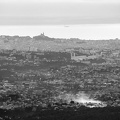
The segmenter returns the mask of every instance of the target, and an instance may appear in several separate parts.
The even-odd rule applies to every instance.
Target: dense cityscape
[[[6,120],[14,119],[19,120],[23,119],[40,120],[47,119],[46,114],[53,119],[52,115],[57,119],[61,119],[57,117],[64,113],[71,113],[71,111],[75,111],[75,115],[79,114],[84,116],[84,111],[89,112],[87,113],[91,115],[90,110],[96,112],[97,115],[101,111],[107,111],[106,114],[112,111],[111,108],[119,113],[120,101],[120,56],[119,39],[100,41],[81,40],[76,38],[66,39],[50,38],[43,33],[40,35],[32,38],[28,36],[27,37],[11,36],[0,36],[0,45],[2,46],[0,52],[0,109],[1,113],[0,118],[2,120]],[[54,113],[59,115],[58,116],[54,116]],[[11,114],[16,111],[16,114]],[[108,118],[113,117],[108,115]],[[82,109],[83,112],[79,113]],[[88,118],[91,120],[93,118]]]

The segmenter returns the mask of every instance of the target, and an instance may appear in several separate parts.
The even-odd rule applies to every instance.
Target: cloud
[[[76,3],[72,4],[74,3],[40,3],[42,4],[32,3],[34,4],[28,3],[21,4],[15,3],[3,3],[5,4],[0,4],[0,24],[14,25],[25,25],[25,24],[29,25],[33,24],[32,25],[53,24],[86,24],[107,23],[120,23],[120,4],[102,4]],[[84,0],[87,1],[89,0]]]

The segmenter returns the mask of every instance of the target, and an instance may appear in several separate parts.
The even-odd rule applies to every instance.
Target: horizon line
[[[74,38],[76,37],[72,38],[74,37],[68,38],[62,38],[50,37],[45,35],[44,33],[45,32],[41,33],[32,37],[28,35],[9,35],[5,34],[7,35],[1,35],[0,33],[0,37],[4,36],[3,37],[5,36],[6,38],[7,36],[12,37],[18,36],[19,37],[30,37],[32,39],[37,36],[43,36],[47,37],[51,39],[61,39],[66,40],[64,39],[69,40],[73,39],[74,41],[74,39],[77,40],[75,39],[79,40],[83,40],[87,41],[88,40],[92,41],[93,40],[93,41],[98,40],[96,41],[100,41],[104,40],[102,41],[109,40],[120,40],[120,38],[115,37],[117,38],[104,39],[87,39],[76,38],[78,37]]]

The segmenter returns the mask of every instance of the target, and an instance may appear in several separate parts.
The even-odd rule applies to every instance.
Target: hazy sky
[[[120,0],[0,0],[0,25],[68,25],[73,24],[71,25],[78,24],[109,24],[120,23]]]
[[[78,38],[76,37],[83,39],[105,39],[116,38],[120,38],[120,0],[0,0],[0,34],[3,35],[29,35],[31,36],[38,35],[44,31],[46,36],[47,35],[51,37],[68,38]]]

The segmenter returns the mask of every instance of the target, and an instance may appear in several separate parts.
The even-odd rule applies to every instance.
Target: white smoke
[[[80,93],[76,94],[75,98],[72,99],[76,102],[85,104],[86,103],[94,103],[98,104],[102,102],[101,101],[93,99],[92,97],[91,99],[89,95],[84,93],[85,92],[78,92]]]
[[[60,95],[59,98],[60,98],[67,101],[68,102],[73,101],[79,103],[85,104],[86,103],[93,103],[97,104],[101,103],[101,101],[93,99],[94,98],[90,98],[90,95],[87,94],[83,92],[80,92],[76,94],[75,95],[71,93],[68,93]]]
[[[58,100],[61,99],[69,104],[71,101],[75,101],[73,102],[78,103],[81,105],[81,104],[87,107],[93,108],[94,107],[103,107],[107,106],[107,104],[102,102],[103,101],[95,100],[95,99],[90,97],[90,95],[85,93],[86,92],[80,92],[76,94],[70,93],[64,93],[58,96],[57,98]]]

